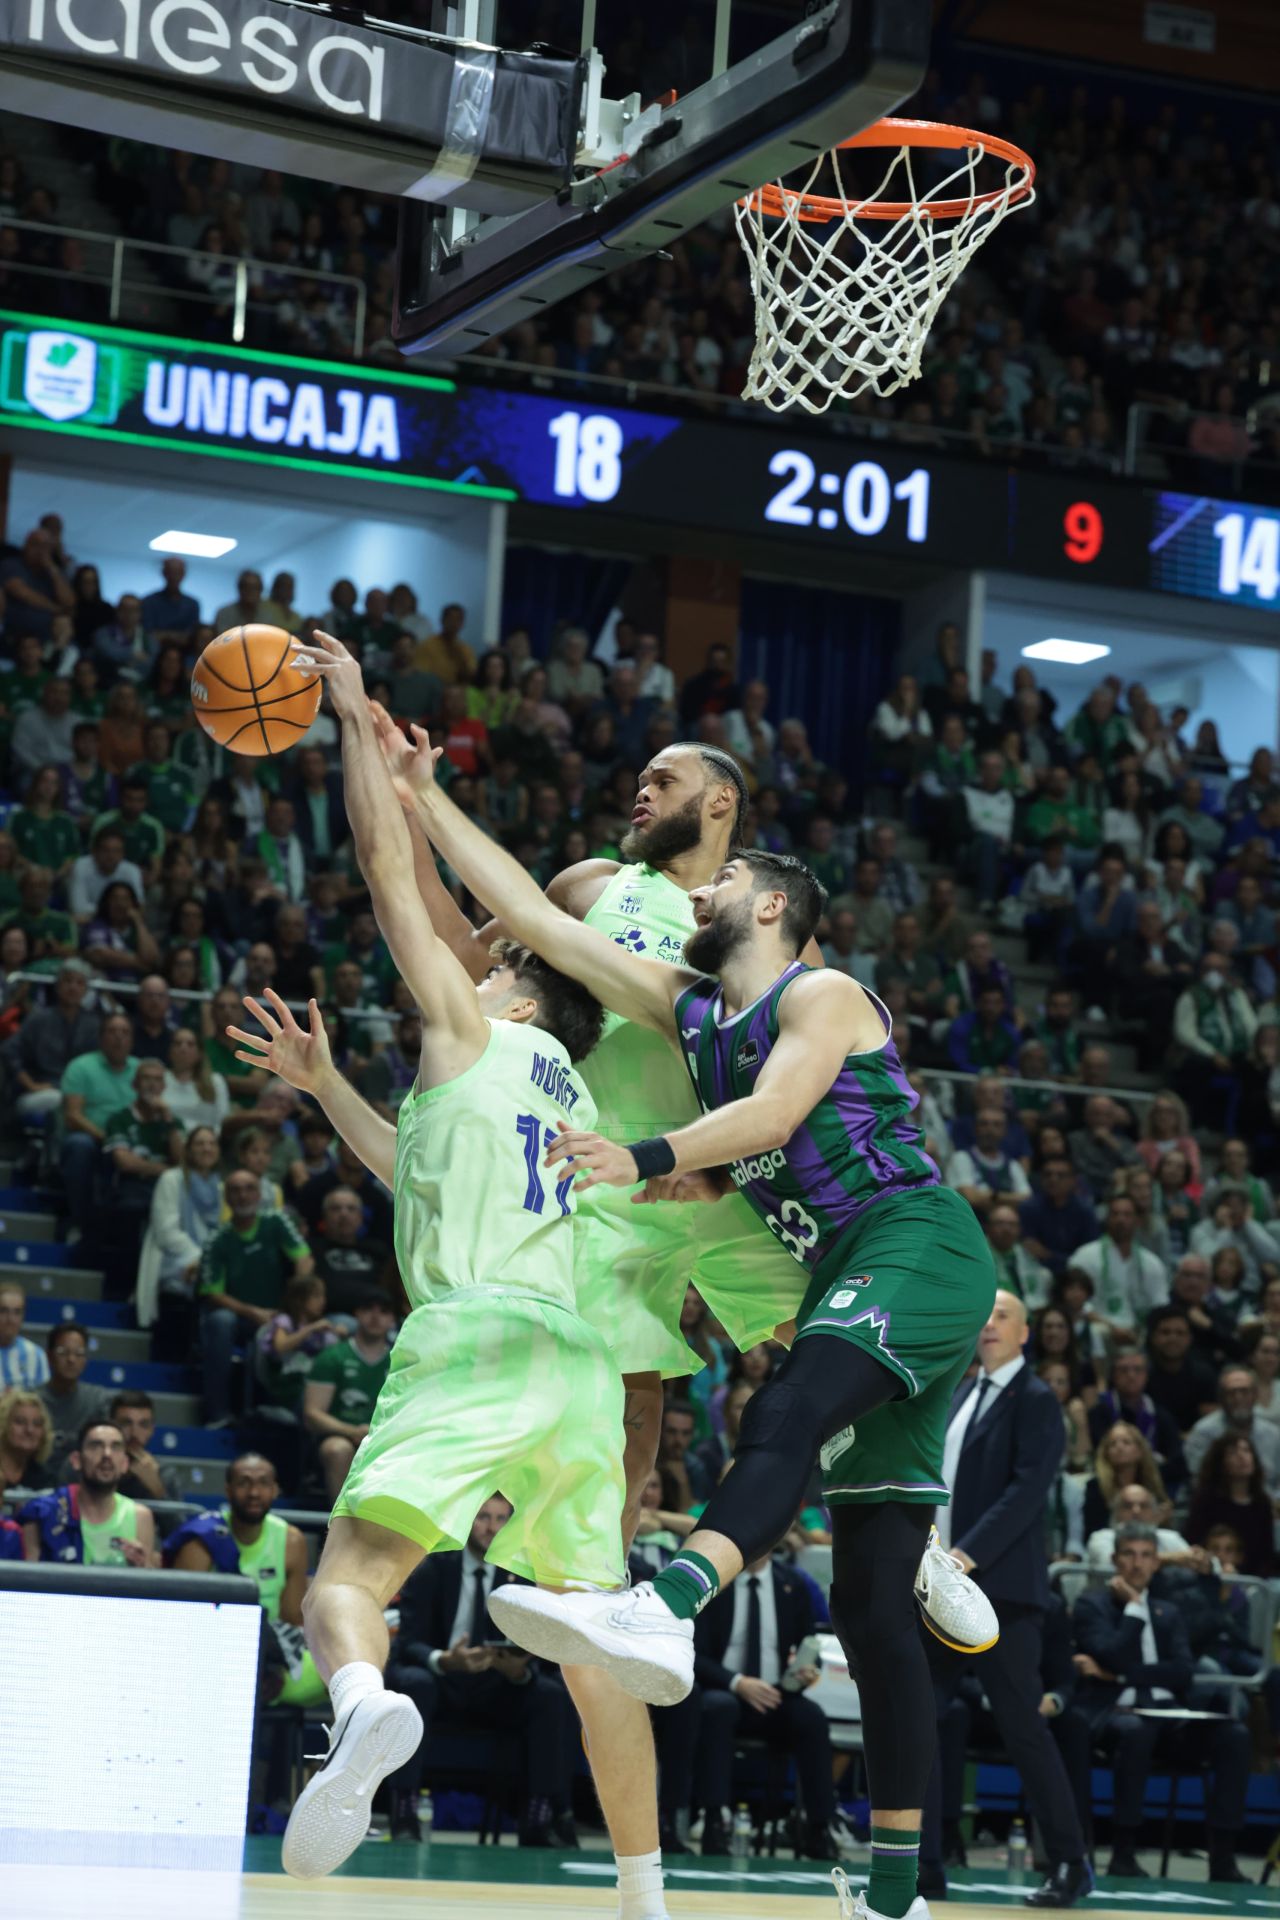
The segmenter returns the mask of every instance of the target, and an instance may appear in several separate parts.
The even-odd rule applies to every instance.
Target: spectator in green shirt
[[[344,962],[353,962],[360,967],[364,1004],[384,1006],[389,999],[395,976],[388,951],[381,937],[375,916],[367,909],[354,914],[350,921],[346,941],[327,945],[322,954],[322,962],[331,991],[335,983],[337,969]]]
[[[76,662],[72,670],[71,679],[72,692],[71,711],[80,719],[96,721],[101,719],[105,711],[105,694],[101,688],[97,664],[91,655],[82,655]]]
[[[131,1244],[134,1268],[158,1179],[180,1158],[182,1131],[173,1121],[164,1100],[165,1068],[160,1060],[142,1059],[133,1076],[133,1101],[112,1115],[104,1125],[103,1158],[111,1177],[110,1198],[114,1229]]]
[[[235,1048],[226,1042],[227,1027],[239,1024],[245,1015],[239,995],[235,988],[223,987],[215,993],[211,1006],[206,1009],[207,1024],[204,1039],[204,1052],[211,1070],[223,1077],[236,1107],[254,1108],[269,1077],[260,1070],[246,1067],[236,1059]]]
[[[1067,862],[1076,874],[1091,870],[1100,837],[1100,823],[1097,813],[1077,805],[1071,798],[1071,776],[1068,768],[1057,766],[1050,770],[1045,792],[1028,808],[1022,835],[1029,844],[1038,848],[1051,838],[1061,839],[1065,846]]]
[[[826,814],[814,814],[806,825],[803,857],[831,898],[847,894],[853,884],[853,866],[835,842],[835,823]]]
[[[61,882],[69,871],[72,862],[81,852],[80,837],[73,818],[60,808],[62,784],[59,767],[48,763],[34,772],[27,788],[24,804],[10,818],[10,830],[23,860],[49,870],[56,881]]]
[[[317,1436],[330,1504],[336,1500],[357,1447],[368,1432],[376,1399],[388,1372],[395,1317],[390,1296],[381,1289],[369,1289],[355,1308],[356,1331],[350,1338],[328,1348],[313,1360],[303,1400],[303,1419],[309,1430]]]
[[[62,1076],[64,1137],[61,1153],[61,1167],[71,1220],[68,1243],[79,1241],[90,1221],[100,1148],[105,1141],[108,1122],[130,1101],[138,1060],[132,1054],[132,1024],[126,1015],[117,1012],[103,1019],[98,1050],[73,1057]]]
[[[121,780],[118,808],[97,816],[92,825],[91,839],[95,840],[104,828],[111,827],[123,836],[126,860],[133,862],[141,871],[148,884],[153,879],[166,844],[166,832],[163,824],[148,808],[148,780],[135,769]]]
[[[49,677],[43,663],[43,647],[40,638],[26,633],[17,639],[14,650],[15,663],[14,670],[0,680],[0,697],[11,720],[27,707],[37,704],[41,690]]]
[[[162,723],[174,730],[190,724],[192,716],[189,675],[181,645],[167,644],[160,647],[143,691],[145,711],[150,723]],[[148,758],[153,757],[148,743],[145,748]]]
[[[1105,772],[1110,772],[1112,759],[1128,743],[1128,729],[1122,716],[1118,713],[1115,689],[1106,682],[1096,687],[1064,730],[1064,741],[1073,760],[1092,754],[1097,756]]]
[[[172,758],[172,732],[162,719],[148,720],[144,733],[145,759],[129,771],[125,791],[134,784],[145,786],[147,813],[142,817],[157,820],[170,833],[183,832],[191,819],[195,803],[194,785],[188,772],[176,764]]]
[[[30,942],[32,965],[47,973],[56,972],[62,960],[76,955],[78,943],[76,925],[70,915],[50,907],[53,875],[42,865],[30,865],[23,874],[18,884],[19,906],[0,918],[0,929],[15,926],[24,930]]]
[[[279,1312],[287,1279],[312,1274],[315,1264],[297,1226],[283,1211],[262,1209],[260,1181],[243,1167],[230,1174],[223,1188],[231,1219],[213,1235],[202,1256],[199,1284],[202,1312],[202,1344],[208,1425],[230,1425],[230,1384],[235,1348],[245,1344]]]

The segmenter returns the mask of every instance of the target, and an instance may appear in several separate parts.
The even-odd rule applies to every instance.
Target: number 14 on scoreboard
[[[1238,597],[1242,591],[1251,589],[1261,600],[1272,601],[1280,590],[1280,518],[1264,515],[1249,516],[1242,512],[1231,512],[1214,522],[1213,533],[1219,544],[1219,592],[1226,597]]]

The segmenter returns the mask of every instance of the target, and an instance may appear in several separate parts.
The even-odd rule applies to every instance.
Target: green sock
[[[720,1588],[719,1577],[713,1565],[698,1553],[686,1551],[680,1554],[663,1570],[654,1577],[654,1589],[678,1618],[691,1620],[716,1596]]]
[[[921,1834],[919,1830],[891,1829],[873,1825],[871,1832],[871,1853],[867,1903],[873,1912],[890,1920],[902,1920],[916,1897]]]

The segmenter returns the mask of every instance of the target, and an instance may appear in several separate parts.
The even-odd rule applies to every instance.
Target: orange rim
[[[1012,206],[1030,196],[1035,178],[1035,164],[1021,148],[997,136],[959,127],[912,119],[884,118],[838,144],[838,150],[903,147],[961,151],[979,148],[983,154],[1021,167],[1023,177],[1011,191],[999,189],[963,198],[937,201],[851,202],[828,196],[790,191],[768,182],[740,204],[774,218],[793,216],[805,222],[824,223],[853,216],[861,219],[895,221],[914,212],[926,212],[935,218],[959,218],[983,207],[1002,203]]]

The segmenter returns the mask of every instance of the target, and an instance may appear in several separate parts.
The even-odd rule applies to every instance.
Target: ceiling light
[[[1112,651],[1109,645],[1051,637],[1026,646],[1022,650],[1023,657],[1071,665],[1083,665],[1108,656]]]
[[[152,551],[190,558],[209,559],[222,558],[239,544],[234,538],[214,536],[180,530],[171,529],[152,539],[149,544]]]

